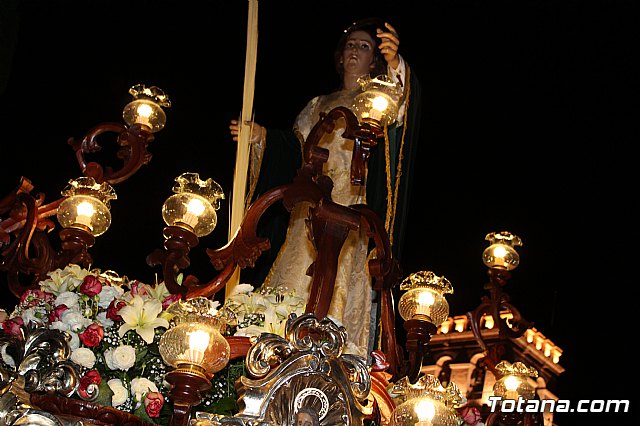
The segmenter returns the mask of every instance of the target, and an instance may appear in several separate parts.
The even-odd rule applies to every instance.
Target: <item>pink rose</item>
[[[466,406],[459,409],[459,413],[463,420],[471,426],[475,426],[479,422],[482,420],[481,414],[478,408],[469,406]]]
[[[104,336],[104,332],[103,328],[99,325],[94,323],[90,325],[81,333],[78,336],[84,345],[88,347],[95,347],[99,345],[102,340]]]
[[[8,334],[21,338],[23,337],[21,329],[24,324],[24,320],[20,317],[14,317],[3,322],[2,325],[3,330]]]
[[[122,317],[118,314],[119,310],[128,305],[125,301],[114,299],[110,304],[108,308],[107,307],[107,312],[106,314],[107,318],[112,320],[115,321],[121,321]]]
[[[84,279],[83,282],[79,288],[79,290],[81,293],[91,297],[98,295],[102,289],[102,283],[96,277],[91,275],[87,275]]]
[[[182,299],[182,295],[180,294],[172,294],[166,297],[165,297],[163,301],[162,302],[162,306],[163,310],[167,309],[171,304]]]
[[[89,398],[89,393],[88,395],[87,389],[91,384],[99,385],[102,379],[98,371],[94,369],[87,372],[80,380],[77,392],[81,397],[86,399]]]
[[[63,312],[65,312],[68,308],[65,304],[61,304],[57,306],[56,306],[53,311],[51,311],[48,315],[49,322],[52,323],[56,321],[59,321],[61,316]]]
[[[144,402],[145,409],[148,415],[152,418],[160,416],[160,412],[164,404],[164,399],[163,395],[159,392],[149,392],[146,396]]]
[[[148,292],[146,288],[143,284],[136,280],[130,284],[131,291],[130,289],[130,291],[133,296],[140,295],[138,296],[143,296],[148,295]]]

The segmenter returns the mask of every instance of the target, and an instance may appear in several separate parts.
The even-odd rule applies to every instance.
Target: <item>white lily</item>
[[[281,317],[277,312],[277,307],[273,305],[268,307],[264,313],[264,330],[269,333],[276,334],[284,337],[284,330],[286,322]]]
[[[236,294],[228,299],[231,302],[229,307],[235,312],[239,314],[248,313],[261,313],[265,311],[267,304],[265,301],[264,296],[258,293],[250,293],[246,294],[242,293],[243,294]]]
[[[274,307],[281,319],[285,319],[292,313],[300,314],[304,307],[304,299],[295,296],[291,294],[287,294],[277,295],[273,294],[268,296],[268,300]]]
[[[80,285],[85,277],[90,273],[89,271],[80,267],[79,265],[72,264],[62,269],[58,268],[48,274],[49,278],[41,282],[42,289],[53,294],[58,295],[66,291],[72,291]]]
[[[166,287],[165,283],[161,282],[154,287],[150,285],[146,286],[149,296],[162,302],[165,298],[171,294]]]
[[[135,330],[138,335],[140,335],[147,344],[152,344],[156,327],[163,327],[168,328],[169,324],[167,320],[158,316],[162,311],[162,306],[161,302],[155,299],[149,299],[145,300],[139,296],[134,296],[127,306],[123,307],[118,313],[125,322],[119,329],[119,335],[122,337],[128,330]]]
[[[233,296],[239,294],[247,294],[253,291],[254,289],[253,285],[247,284],[238,284],[232,291],[230,295],[231,296]]]

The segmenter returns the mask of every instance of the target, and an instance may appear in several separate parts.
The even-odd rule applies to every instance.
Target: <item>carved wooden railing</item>
[[[373,242],[376,252],[368,264],[374,288],[379,293],[382,312],[382,351],[385,355],[389,374],[397,374],[402,356],[395,337],[395,317],[391,293],[398,280],[399,267],[391,252],[389,239],[382,221],[367,205],[345,206],[335,203],[331,197],[333,182],[321,172],[329,156],[328,150],[317,146],[323,135],[334,130],[338,120],[343,119],[346,125],[343,137],[355,139],[351,176],[353,184],[363,184],[370,150],[382,133],[367,123],[361,124],[348,108],[339,107],[323,115],[311,131],[304,146],[303,154],[304,162],[292,183],[272,189],[257,199],[248,210],[237,234],[228,244],[218,249],[206,249],[213,267],[219,271],[212,279],[203,282],[191,274],[178,286],[176,276],[189,265],[188,252],[198,244],[198,237],[178,227],[168,227],[164,229],[165,241],[164,248],[149,255],[146,262],[151,266],[162,266],[165,284],[170,291],[190,298],[199,296],[212,297],[226,284],[237,267],[253,267],[258,257],[271,246],[268,240],[257,235],[257,225],[264,212],[280,201],[289,212],[297,203],[308,202],[312,204],[311,213],[317,257],[310,269],[312,280],[306,312],[323,319],[328,311],[334,287],[339,254],[347,235],[350,231],[362,228]],[[17,297],[46,277],[47,272],[73,262],[86,266],[92,262],[87,250],[95,241],[86,231],[61,230],[62,248],[56,252],[49,243],[46,233],[55,227],[50,218],[64,198],[45,205],[41,194],[34,197],[29,193],[34,187],[24,178],[16,190],[0,201],[0,214],[10,216],[0,222],[0,245],[3,249],[0,269],[7,272],[10,291]],[[119,183],[127,179],[152,157],[145,149],[153,137],[151,133],[135,125],[129,128],[112,122],[95,127],[81,142],[70,140],[83,173],[99,182]],[[84,155],[100,150],[97,137],[108,132],[116,132],[121,148],[118,157],[124,161],[123,167],[117,171],[86,160]],[[244,356],[250,347],[248,338],[230,339],[232,358]]]

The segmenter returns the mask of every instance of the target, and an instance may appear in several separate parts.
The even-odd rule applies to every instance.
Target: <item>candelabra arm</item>
[[[489,303],[484,302],[480,304],[474,311],[467,312],[467,316],[475,339],[481,348],[483,352],[487,352],[487,346],[482,336],[480,328],[481,327],[480,322],[483,315],[490,307]]]
[[[490,311],[495,323],[498,327],[502,338],[517,338],[523,335],[526,330],[534,325],[532,322],[528,321],[522,316],[517,308],[511,304],[509,295],[502,289],[507,283],[511,276],[509,272],[505,270],[497,268],[491,268],[488,270],[489,280],[486,287],[490,293]],[[501,311],[508,311],[513,315],[509,323],[501,317]]]
[[[428,344],[432,335],[437,332],[437,327],[430,322],[419,319],[411,319],[404,322],[404,327],[407,332],[407,339],[406,346],[409,353],[409,360],[408,371],[406,375],[411,383],[415,384],[420,375],[422,366],[423,358],[426,353]]]
[[[180,294],[185,295],[187,291],[186,287],[179,284],[177,278],[179,271],[187,268],[190,264],[188,254],[192,248],[198,245],[199,239],[193,232],[178,226],[168,226],[164,228],[163,233],[165,240],[164,246],[165,250],[156,250],[147,257],[147,265],[152,266],[162,265],[164,283],[171,294]]]
[[[137,172],[142,165],[148,164],[151,159],[151,155],[147,150],[148,144],[154,140],[153,134],[144,126],[137,124],[127,127],[122,124],[109,122],[100,124],[89,131],[80,142],[71,137],[67,142],[75,151],[77,160],[84,175],[93,178],[99,183],[105,182],[114,185],[124,181]],[[117,156],[123,163],[122,167],[115,171],[110,167],[105,167],[94,161],[88,162],[85,155],[100,151],[102,148],[97,139],[105,133],[117,133],[117,142],[120,146]]]
[[[20,297],[26,290],[38,287],[38,282],[46,278],[46,274],[56,265],[56,254],[44,232],[53,229],[55,226],[52,221],[39,215],[39,207],[44,198],[40,193],[37,199],[27,192],[18,191],[15,197],[10,197],[14,203],[11,209],[12,213],[10,217],[0,223],[5,230],[7,239],[11,233],[15,234],[15,238],[2,252],[2,258],[0,262],[0,270],[6,271],[9,289],[16,297]]]
[[[488,272],[489,280],[485,285],[485,289],[489,291],[489,297],[483,295],[481,304],[474,310],[466,313],[475,339],[485,354],[482,360],[483,365],[493,373],[497,379],[502,374],[494,368],[500,361],[505,352],[503,341],[508,338],[517,338],[522,336],[526,330],[534,324],[524,319],[518,310],[509,301],[509,295],[502,290],[511,276],[509,271],[498,268],[489,268]],[[481,327],[481,320],[485,314],[489,314],[492,318],[495,325],[499,331],[500,341],[491,345],[487,345],[482,336]],[[509,311],[512,316],[510,323],[500,315],[502,311]]]

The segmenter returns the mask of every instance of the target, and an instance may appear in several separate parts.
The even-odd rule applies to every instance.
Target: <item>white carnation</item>
[[[107,309],[112,301],[116,298],[124,294],[124,290],[121,288],[116,286],[104,285],[101,291],[98,296],[99,296],[99,307],[103,309]]]
[[[84,317],[81,312],[76,311],[72,309],[66,309],[61,316],[59,320],[69,325],[69,330],[76,332],[80,331],[92,324],[92,320]]]
[[[106,350],[104,354],[106,365],[112,370],[118,370],[126,371],[134,365],[136,360],[135,353],[135,349],[129,345],[122,345],[117,347],[112,347]]]
[[[55,304],[57,306],[64,304],[66,306],[70,309],[79,310],[78,304],[79,296],[77,293],[66,291],[59,294],[56,299]]]
[[[96,317],[96,318],[102,325],[104,329],[110,328],[114,323],[112,319],[107,318],[107,312],[100,312]]]
[[[138,377],[131,380],[131,392],[135,397],[135,402],[140,402],[144,401],[145,396],[150,392],[158,392],[158,388],[153,382],[146,378]]]
[[[50,329],[54,329],[64,331],[70,331],[70,329],[69,325],[64,323],[61,321],[53,321],[49,326]]]
[[[127,389],[123,384],[123,382],[119,379],[110,379],[107,383],[113,393],[112,400],[112,406],[116,407],[125,403],[129,397],[129,393]]]
[[[44,324],[41,318],[42,312],[36,307],[32,307],[22,311],[21,316],[25,324],[32,322],[36,324]]]
[[[96,360],[95,354],[90,349],[82,347],[83,348],[78,348],[72,352],[71,357],[70,357],[73,362],[87,368],[93,368],[95,364]]]

